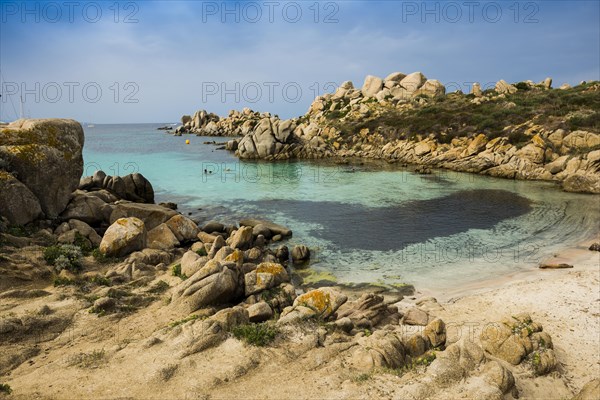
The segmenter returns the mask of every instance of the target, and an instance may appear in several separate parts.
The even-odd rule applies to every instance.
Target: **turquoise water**
[[[353,165],[306,161],[277,163],[240,162],[231,153],[202,142],[209,141],[223,142],[228,139],[191,136],[174,137],[156,129],[160,124],[100,125],[86,129],[84,157],[87,176],[99,168],[112,175],[140,172],[150,180],[155,188],[157,201],[176,201],[181,211],[201,221],[211,219],[234,222],[243,217],[262,217],[290,227],[295,232],[290,244],[301,243],[309,245],[313,253],[312,270],[334,275],[338,281],[346,283],[379,282],[388,284],[407,283],[432,289],[450,288],[462,283],[488,279],[499,275],[535,267],[539,261],[562,248],[579,243],[599,231],[600,205],[597,196],[563,193],[550,183],[514,181],[443,171],[430,175],[418,175],[380,162],[366,162]]]

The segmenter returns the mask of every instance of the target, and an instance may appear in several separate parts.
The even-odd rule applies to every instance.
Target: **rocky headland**
[[[306,115],[284,121],[268,113],[260,113],[249,110],[231,111],[228,117],[222,118],[202,110],[191,116],[182,116],[182,124],[174,134],[195,133],[199,135],[242,136],[227,143],[226,148],[235,152],[240,159],[278,160],[327,158],[350,159],[358,157],[385,160],[389,162],[416,166],[420,172],[428,173],[434,167],[511,179],[554,181],[559,183],[566,192],[600,193],[600,82],[582,83],[573,88],[566,84],[554,90],[550,77],[539,83],[528,81],[512,84],[499,80],[492,89],[482,90],[479,84],[474,85],[470,94],[459,92],[447,93],[443,84],[418,72],[407,74],[396,72],[384,78],[367,76],[361,88],[355,88],[352,82],[345,82],[333,93],[316,97]]]
[[[310,260],[310,248],[300,245],[289,248],[285,241],[293,235],[292,229],[267,221],[248,219],[231,226],[215,221],[195,221],[178,212],[176,203],[155,204],[153,185],[142,175],[108,176],[101,171],[81,179],[84,136],[81,126],[73,120],[22,120],[0,128],[0,338],[0,396],[17,399],[113,398],[413,398],[467,398],[508,399],[556,396],[589,399],[598,395],[596,341],[580,329],[597,332],[598,305],[592,290],[598,286],[597,253],[586,250],[587,258],[565,275],[555,276],[553,284],[518,287],[536,295],[512,298],[489,314],[483,297],[440,303],[435,298],[408,291],[389,291],[367,287],[363,291],[341,286],[303,285],[300,273]],[[240,157],[258,132],[270,132],[284,142],[294,139],[300,123],[263,118],[238,144]],[[579,304],[571,311],[571,322],[557,329],[559,323],[542,299],[547,297],[564,304]],[[556,287],[580,284],[578,291],[557,292]]]

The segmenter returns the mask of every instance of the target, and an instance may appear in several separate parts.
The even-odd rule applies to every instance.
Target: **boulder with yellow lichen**
[[[60,119],[32,119],[30,120],[19,120],[0,128],[0,183],[3,189],[3,195],[0,199],[0,215],[9,219],[12,223],[25,224],[40,216],[38,209],[48,218],[56,217],[65,209],[72,193],[78,186],[83,167],[82,151],[84,142],[84,134],[81,125],[74,120]],[[24,201],[20,205],[15,202],[15,198],[20,198]],[[25,212],[20,208],[28,208]],[[29,190],[24,190],[23,186]]]

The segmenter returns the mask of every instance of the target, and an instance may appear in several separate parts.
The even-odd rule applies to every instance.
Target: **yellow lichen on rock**
[[[280,264],[276,263],[265,262],[258,265],[256,271],[258,273],[269,273],[276,276],[284,274],[284,273],[287,274],[284,267]]]
[[[298,304],[312,309],[316,311],[320,314],[323,314],[331,312],[331,301],[330,294],[317,290],[313,290],[298,297]]]
[[[232,262],[239,263],[241,260],[243,263],[243,252],[237,249],[236,249],[223,260],[226,262]]]

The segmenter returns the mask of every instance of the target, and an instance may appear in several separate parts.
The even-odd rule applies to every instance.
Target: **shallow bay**
[[[431,175],[419,175],[397,166],[378,162],[357,162],[350,164],[337,164],[331,161],[267,163],[238,161],[233,154],[202,143],[206,141],[224,142],[228,139],[191,136],[174,137],[155,129],[162,124],[130,124],[126,125],[99,125],[86,129],[86,144],[84,149],[85,175],[99,168],[114,176],[139,171],[152,182],[157,193],[157,201],[176,201],[183,212],[201,220],[214,218],[232,223],[244,217],[262,217],[288,226],[295,232],[291,243],[305,243],[314,250],[311,268],[346,283],[375,282],[389,284],[408,283],[432,289],[441,289],[535,267],[540,260],[567,246],[574,245],[598,232],[599,206],[596,196],[563,193],[555,184],[507,180],[438,170]]]

